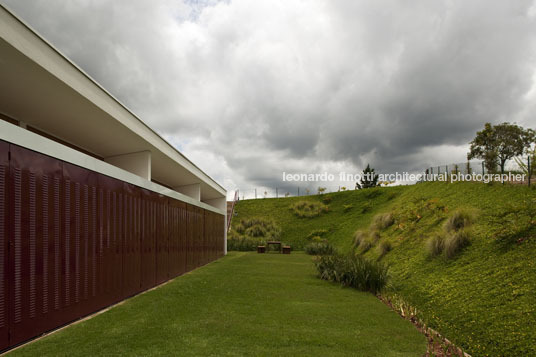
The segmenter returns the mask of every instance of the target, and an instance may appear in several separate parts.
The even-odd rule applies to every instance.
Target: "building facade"
[[[216,259],[226,254],[226,191],[150,128],[87,75],[6,8],[0,5],[0,350],[6,349],[155,286]]]

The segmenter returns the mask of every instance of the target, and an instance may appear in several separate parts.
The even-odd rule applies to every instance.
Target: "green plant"
[[[444,241],[444,248],[445,256],[450,259],[454,257],[457,253],[469,243],[469,235],[467,230],[459,230],[448,235]]]
[[[356,231],[354,234],[353,248],[358,248],[364,240],[366,240],[368,236],[368,233],[364,231]]]
[[[365,213],[369,212],[372,208],[372,203],[368,201],[366,203],[365,201],[361,207],[361,213]]]
[[[443,252],[445,240],[444,235],[440,234],[436,234],[429,239],[426,244],[427,251],[429,255],[429,256],[434,257],[439,255]]]
[[[359,246],[360,253],[363,254],[370,250],[372,248],[373,244],[370,239],[364,239],[366,240],[362,240]]]
[[[227,249],[230,251],[252,251],[256,250],[258,245],[264,245],[267,240],[279,240],[281,236],[281,229],[273,220],[257,217],[252,217],[254,218],[240,220],[229,233],[227,243]]]
[[[444,228],[446,232],[456,232],[470,226],[474,222],[474,218],[473,214],[465,210],[456,210],[447,220],[445,223]]]
[[[362,291],[377,293],[384,289],[389,279],[389,271],[388,266],[379,262],[371,261],[361,256],[333,254],[318,257],[314,262],[319,278],[338,283],[344,286],[352,287]]]
[[[320,214],[328,212],[329,210],[328,206],[320,202],[312,201],[299,201],[290,206],[295,215],[301,218],[311,218],[319,216]]]
[[[336,251],[332,245],[327,242],[314,242],[305,246],[305,253],[311,255],[331,255],[335,253]]]
[[[371,227],[371,228],[380,230],[384,230],[394,224],[394,218],[392,213],[385,213],[383,214],[379,214],[374,216],[372,220]]]
[[[378,246],[377,251],[379,259],[383,258],[392,248],[391,243],[388,241],[382,241]]]

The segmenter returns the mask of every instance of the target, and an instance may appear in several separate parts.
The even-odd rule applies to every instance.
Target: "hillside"
[[[417,185],[344,192],[318,196],[240,201],[237,206],[237,214],[233,220],[233,226],[239,224],[241,219],[256,217],[269,217],[281,226],[281,240],[298,250],[307,244],[306,236],[313,230],[326,230],[324,237],[344,252],[353,249],[354,233],[358,230],[368,230],[374,216],[383,213],[391,213],[395,223],[381,231],[370,250],[363,254],[372,259],[379,259],[377,246],[382,242],[389,242],[392,248],[381,260],[391,265],[392,283],[389,294],[399,294],[407,302],[418,309],[419,317],[472,355],[536,355],[536,349],[536,266],[534,262],[536,254],[536,191],[523,186],[473,183],[424,183]],[[427,241],[437,233],[442,232],[446,220],[457,210],[468,211],[474,218],[474,222],[468,230],[469,244],[451,259],[442,256],[430,257],[426,247]],[[298,218],[290,207],[302,200],[327,203],[328,210],[313,218]]]

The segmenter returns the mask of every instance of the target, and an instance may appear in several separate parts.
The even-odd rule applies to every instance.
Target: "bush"
[[[385,213],[383,214],[379,214],[373,217],[371,225],[372,228],[380,230],[384,230],[394,224],[394,219],[393,214],[389,213]]]
[[[328,204],[331,203],[332,199],[332,197],[330,196],[326,196],[328,195],[324,196],[322,199],[322,201],[324,204]]]
[[[449,217],[445,223],[444,227],[447,232],[456,232],[461,230],[471,225],[473,221],[473,215],[465,210],[457,210]]]
[[[381,237],[380,232],[376,230],[375,230],[370,233],[370,235],[371,241],[375,243],[379,241]]]
[[[360,253],[363,254],[370,250],[371,249],[373,244],[372,243],[369,239],[364,239],[366,240],[361,241],[360,246],[359,244]]]
[[[234,228],[229,233],[227,244],[227,249],[230,251],[255,251],[258,245],[265,245],[268,240],[279,240],[281,235],[281,229],[274,221],[262,218],[252,218],[250,219],[243,219],[232,227]]]
[[[352,287],[362,291],[368,291],[373,293],[377,293],[384,289],[389,279],[388,266],[379,262],[370,261],[361,256],[333,254],[321,256],[316,259],[314,263],[318,273],[318,277],[324,280],[332,281],[342,285]]]
[[[444,248],[444,242],[445,240],[443,235],[439,234],[438,234],[436,235],[435,235],[427,241],[427,249],[429,256],[433,257],[437,256],[441,254]]]
[[[257,245],[265,245],[266,241],[253,238],[240,236],[236,236],[230,235],[227,240],[227,249],[230,251],[253,251],[257,250]]]
[[[469,243],[469,235],[467,230],[460,230],[449,235],[444,241],[444,248],[445,256],[450,259],[454,257],[459,251]]]
[[[327,242],[315,242],[308,244],[305,248],[305,253],[311,255],[331,255],[335,253],[335,250],[333,246]]]
[[[354,235],[354,242],[353,244],[354,248],[358,248],[365,239],[367,239],[368,235],[368,233],[363,231],[356,231],[356,232]]]
[[[319,216],[322,213],[328,212],[328,206],[320,202],[310,201],[300,201],[295,203],[290,207],[294,214],[300,218],[311,218]]]
[[[392,248],[391,243],[387,241],[382,241],[377,248],[378,252],[379,259],[380,259],[388,253]]]

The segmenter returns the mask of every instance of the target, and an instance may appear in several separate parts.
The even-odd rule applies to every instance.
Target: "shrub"
[[[461,230],[471,225],[473,221],[473,215],[465,210],[457,210],[449,217],[445,223],[444,227],[447,232],[456,232]]]
[[[451,233],[444,241],[444,248],[445,256],[450,259],[454,257],[459,251],[469,243],[469,235],[467,230],[461,230]]]
[[[332,199],[332,197],[328,195],[327,195],[322,198],[322,202],[325,204],[327,204],[331,203]]]
[[[347,204],[349,205],[343,205],[343,210],[344,212],[348,212],[353,209],[353,205],[351,204]]]
[[[312,242],[314,243],[309,243],[305,248],[305,253],[311,255],[331,255],[335,253],[335,250],[333,246],[327,242]]]
[[[360,253],[363,254],[367,252],[367,251],[371,249],[373,244],[372,243],[369,239],[366,239],[360,242],[362,243],[359,245]]]
[[[230,235],[227,240],[227,249],[230,251],[255,251],[258,245],[265,245],[266,241],[253,238],[241,236],[236,236]]]
[[[318,277],[322,279],[335,282],[345,286],[352,287],[362,291],[368,291],[374,293],[380,292],[386,285],[389,279],[388,266],[379,262],[370,261],[361,256],[333,254],[321,256],[316,259],[314,263],[318,273]]]
[[[265,245],[266,241],[273,240],[280,240],[281,229],[274,221],[262,218],[252,218],[250,219],[242,219],[240,222],[233,226],[234,229],[229,232],[227,247],[228,250],[233,251],[252,251],[256,250],[258,245]]]
[[[441,254],[444,248],[444,235],[440,234],[436,234],[427,241],[427,249],[429,256],[433,257],[437,256]]]
[[[300,218],[311,218],[319,216],[322,213],[328,212],[328,206],[320,202],[310,201],[300,201],[295,203],[291,206],[291,210],[293,210],[294,214]]]
[[[363,231],[356,231],[354,235],[354,242],[353,244],[354,248],[358,248],[361,244],[368,236],[367,232]]]
[[[380,234],[380,232],[376,230],[373,230],[370,234],[371,241],[375,243],[379,241],[381,237]]]
[[[392,248],[391,243],[387,241],[382,241],[377,248],[378,252],[379,259],[380,259],[388,253]]]
[[[394,224],[394,218],[392,213],[386,213],[382,214],[379,214],[373,217],[371,225],[371,227],[380,230],[384,230]]]

